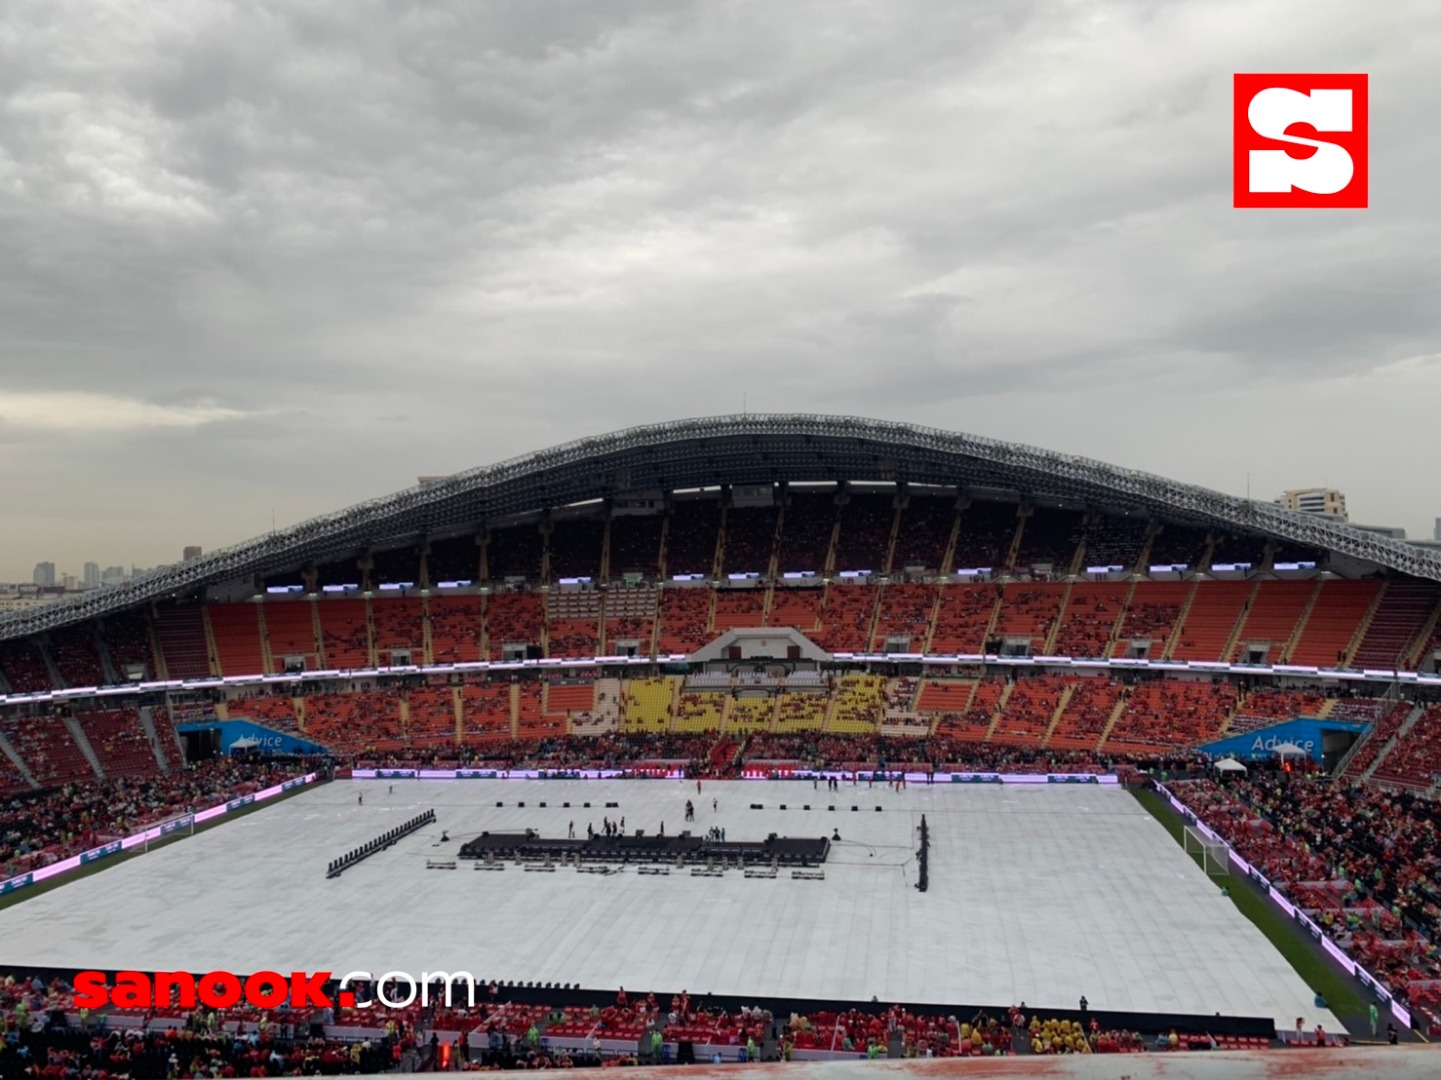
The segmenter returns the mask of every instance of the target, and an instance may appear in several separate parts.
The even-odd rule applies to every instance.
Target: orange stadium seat
[[[436,664],[478,661],[482,659],[480,647],[482,631],[482,602],[478,596],[432,597],[428,601],[433,659]],[[492,658],[498,658],[498,649]],[[412,662],[417,658],[413,652]],[[496,598],[490,597],[492,604]]]
[[[1288,659],[1288,663],[1328,667],[1341,666],[1354,636],[1371,607],[1381,587],[1380,582],[1372,580],[1327,580],[1321,584],[1318,598],[1303,629],[1295,649]]]
[[[821,625],[814,638],[818,645],[830,652],[865,653],[870,641],[870,629],[879,592],[879,587],[868,585],[840,585],[832,584],[825,587],[820,615]]]
[[[276,673],[284,671],[286,657],[297,656],[302,658],[307,669],[321,668],[317,647],[315,629],[315,602],[308,600],[292,601],[267,602],[264,608],[265,626],[273,668]],[[329,664],[330,668],[341,665]]]
[[[1053,651],[1058,656],[1097,658],[1106,657],[1110,640],[1123,611],[1128,588],[1127,584],[1116,582],[1076,583],[1072,588],[1063,612]]]
[[[322,600],[316,608],[320,617],[321,635],[326,667],[331,669],[354,670],[370,666],[369,634],[367,603],[364,599],[343,599],[339,600]]]
[[[207,651],[203,609],[199,606],[160,607],[156,619],[156,632],[169,676],[175,679],[205,678],[211,674]]]
[[[985,584],[981,585],[945,585],[941,587],[939,606],[936,614],[935,625],[929,651],[935,654],[980,654],[985,644],[986,631],[1000,593],[1000,586]]]
[[[708,588],[672,586],[661,591],[659,651],[665,655],[690,653],[704,645],[710,638],[708,627],[714,593]]]
[[[50,646],[56,665],[66,686],[71,687],[97,686],[106,682],[96,644],[96,628],[91,622],[58,629],[50,633]]]
[[[1435,582],[1396,579],[1386,582],[1384,595],[1359,645],[1353,661],[1355,667],[1364,669],[1395,670],[1402,666],[1408,651],[1441,601],[1441,585]]]
[[[792,628],[809,635],[815,632],[819,624],[821,603],[824,597],[824,589],[817,587],[785,587],[778,585],[774,588],[770,614],[765,622],[767,626]]]
[[[753,628],[762,626],[766,591],[761,588],[737,588],[721,590],[716,593],[715,602],[714,627],[717,635],[734,628]]]
[[[463,734],[466,742],[507,740],[512,737],[511,685],[507,682],[462,686],[461,694]]]
[[[1202,582],[1196,591],[1184,623],[1177,630],[1179,639],[1171,657],[1180,660],[1223,660],[1222,652],[1231,638],[1253,586],[1249,581],[1228,581]]]
[[[1314,581],[1260,581],[1242,621],[1240,632],[1231,655],[1221,658],[1233,662],[1242,662],[1253,653],[1261,657],[1260,663],[1282,663],[1285,649],[1316,588]]]
[[[27,639],[0,642],[0,668],[13,693],[29,693],[52,689],[52,680],[38,645]]]
[[[207,612],[211,625],[222,674],[226,676],[261,674],[265,673],[258,615],[258,607],[254,604],[208,604]],[[309,607],[306,603],[303,608],[308,618]],[[314,653],[313,643],[309,652]]]
[[[371,599],[370,609],[374,627],[377,662],[383,666],[396,665],[396,653],[409,653],[410,663],[418,663],[423,657],[424,631],[424,601],[417,598],[399,598]],[[431,605],[439,603],[444,607],[446,600],[430,600]]]
[[[928,634],[937,591],[934,586],[920,584],[898,583],[880,587],[874,638],[871,645],[872,651],[879,652],[884,649],[888,640],[906,639],[906,647],[897,651],[921,653]]]

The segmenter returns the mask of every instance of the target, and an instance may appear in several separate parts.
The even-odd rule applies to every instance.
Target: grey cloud
[[[247,415],[193,430],[55,435],[0,431],[46,481],[23,484],[28,511],[0,580],[81,548],[61,522],[126,478],[143,477],[158,525],[114,517],[109,561],[164,559],[186,514],[203,517],[211,546],[250,536],[275,502],[294,519],[443,472],[630,423],[761,406],[871,414],[975,428],[1234,488],[1234,468],[1168,452],[1149,427],[1161,407],[1180,441],[1208,439],[1218,408],[1240,415],[1207,373],[1271,394],[1287,379],[1312,379],[1315,409],[1340,409],[1383,364],[1439,350],[1434,295],[1441,273],[1431,192],[1441,153],[1423,104],[1441,92],[1441,12],[1424,0],[1360,9],[1348,3],[932,3],[436,3],[312,0],[302,4],[114,5],[17,0],[0,15],[0,392],[94,392],[178,408],[206,401]],[[1230,210],[1230,74],[1266,69],[1370,70],[1373,88],[1373,208],[1361,214],[1248,214]],[[1314,447],[1319,459],[1362,453],[1382,471],[1388,426],[1368,419],[1355,448]],[[1248,422],[1310,447],[1310,420],[1281,406]],[[1420,527],[1430,514],[1376,480],[1380,515]],[[1410,402],[1435,384],[1410,368],[1373,385]],[[16,469],[0,460],[0,483],[14,490]]]

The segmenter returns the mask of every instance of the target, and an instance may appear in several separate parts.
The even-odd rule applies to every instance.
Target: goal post
[[[1192,826],[1185,826],[1183,834],[1183,847],[1188,854],[1198,856],[1207,875],[1211,877],[1230,877],[1229,847],[1223,841],[1209,838]]]

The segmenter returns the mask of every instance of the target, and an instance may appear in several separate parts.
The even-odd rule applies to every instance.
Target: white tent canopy
[[[1305,755],[1306,751],[1296,744],[1291,742],[1286,742],[1280,744],[1275,747],[1273,752],[1281,756],[1296,755]]]
[[[1244,773],[1248,771],[1245,765],[1234,758],[1225,758],[1214,762],[1213,766],[1217,771],[1226,772],[1239,772]]]

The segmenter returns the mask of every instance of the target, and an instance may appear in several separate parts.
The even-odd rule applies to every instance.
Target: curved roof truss
[[[1012,491],[1032,500],[1059,500],[1197,526],[1254,534],[1333,551],[1417,577],[1441,581],[1441,554],[1318,516],[1299,513],[1086,458],[968,434],[865,418],[801,414],[751,414],[692,419],[631,428],[608,435],[582,439],[374,499],[146,576],[132,583],[21,611],[0,619],[0,640],[22,636],[187,592],[208,584],[280,572],[492,522],[511,515],[644,491],[808,481],[892,482]]]

